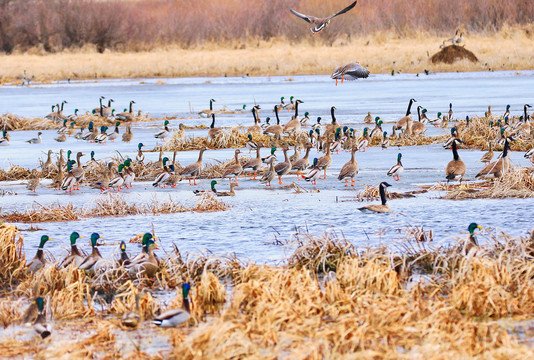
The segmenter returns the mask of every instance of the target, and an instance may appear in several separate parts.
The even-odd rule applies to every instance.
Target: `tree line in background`
[[[289,13],[290,7],[308,15],[323,16],[329,15],[347,6],[352,0],[202,0],[25,0],[0,0],[0,51],[6,53],[40,47],[49,53],[93,44],[100,53],[107,49],[130,51],[148,50],[155,47],[175,44],[186,48],[207,42],[223,42],[284,37],[291,41],[298,41],[311,36],[308,24]],[[426,31],[437,34],[449,35],[459,26],[470,32],[496,32],[504,25],[528,24],[534,22],[534,0],[359,0],[357,6],[350,12],[337,18],[315,41],[330,43],[341,36],[355,36],[368,34],[378,31],[394,31],[402,37],[414,31]]]

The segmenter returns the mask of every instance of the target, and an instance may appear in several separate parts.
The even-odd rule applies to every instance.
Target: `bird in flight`
[[[369,70],[357,63],[352,62],[343,66],[338,67],[332,72],[331,79],[336,79],[336,86],[339,79],[341,79],[341,83],[343,83],[343,80],[355,80],[359,78],[367,78],[370,74]]]
[[[313,35],[321,33],[329,24],[332,18],[345,13],[351,10],[356,5],[357,1],[354,1],[353,3],[344,9],[328,17],[320,18],[315,17],[302,14],[292,9],[289,10],[298,17],[313,25],[310,29]]]

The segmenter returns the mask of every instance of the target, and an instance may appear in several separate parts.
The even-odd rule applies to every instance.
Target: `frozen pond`
[[[207,249],[217,254],[236,253],[239,258],[262,262],[275,263],[286,257],[288,249],[274,244],[275,240],[288,240],[296,231],[320,234],[325,231],[334,231],[360,246],[386,245],[404,236],[397,231],[407,225],[424,225],[425,229],[433,229],[435,242],[454,242],[473,220],[485,227],[499,228],[508,233],[518,235],[530,230],[532,222],[532,199],[454,201],[437,199],[442,194],[435,192],[390,202],[393,212],[386,215],[362,214],[356,209],[366,203],[346,201],[365,185],[376,185],[385,180],[392,184],[391,191],[400,192],[418,189],[417,185],[432,184],[445,180],[444,171],[453,154],[439,145],[427,146],[380,149],[375,147],[356,154],[360,169],[356,189],[348,189],[336,179],[340,169],[351,156],[346,152],[335,154],[326,180],[320,180],[316,186],[297,180],[293,174],[283,178],[286,185],[296,181],[311,193],[298,193],[283,189],[275,180],[270,190],[257,181],[242,178],[235,197],[222,199],[232,207],[228,211],[212,213],[184,213],[164,215],[89,219],[75,222],[34,224],[45,231],[24,232],[27,254],[32,257],[44,232],[56,241],[47,244],[47,248],[56,256],[62,256],[68,246],[68,236],[73,229],[86,236],[95,230],[103,235],[107,244],[100,249],[108,257],[119,252],[117,243],[154,227],[163,244],[159,251],[169,250],[173,241],[183,251],[197,252]],[[34,117],[47,115],[51,103],[67,100],[66,114],[74,108],[84,111],[97,106],[100,94],[114,99],[120,112],[132,99],[136,101],[135,107],[156,117],[176,116],[181,119],[171,120],[171,126],[209,124],[211,120],[197,118],[189,111],[207,109],[209,98],[215,98],[215,110],[225,105],[233,110],[246,103],[249,108],[256,102],[262,106],[260,117],[273,116],[272,109],[282,96],[294,96],[304,101],[299,110],[311,114],[311,124],[320,115],[328,124],[330,106],[336,105],[339,122],[358,129],[363,128],[363,119],[368,111],[390,123],[405,115],[407,101],[413,97],[434,117],[438,111],[446,112],[451,101],[457,118],[483,114],[489,104],[494,106],[494,114],[501,114],[509,103],[513,114],[521,114],[523,104],[533,102],[531,90],[534,85],[534,71],[520,72],[436,74],[431,76],[409,74],[372,76],[367,80],[335,86],[326,76],[259,78],[169,79],[158,85],[155,80],[116,80],[16,87],[0,87],[0,111]],[[30,145],[24,142],[36,135],[36,131],[11,132],[11,145],[0,148],[0,167],[5,169],[11,164],[34,168],[48,149],[96,152],[96,159],[106,159],[116,155],[116,151],[134,157],[138,141],[151,148],[158,144],[153,135],[161,124],[141,123],[133,126],[134,138],[131,144],[122,143],[92,144],[69,138],[66,143],[55,143],[56,131],[44,131],[42,144]],[[85,187],[78,194],[66,194],[41,186],[35,195],[29,193],[21,182],[0,183],[0,189],[15,191],[19,194],[0,197],[2,211],[23,210],[34,202],[45,205],[57,202],[87,205],[100,196],[99,191]],[[157,197],[158,201],[172,199],[191,206],[197,201],[192,189],[209,187],[209,180],[201,180],[198,186],[189,186],[185,180],[174,189],[154,189],[150,183],[137,183],[133,190],[124,191],[127,201],[141,203]],[[481,151],[460,149],[460,154],[467,167],[466,177],[472,180],[483,165],[478,161]],[[217,126],[252,125],[252,115],[248,113],[219,115]],[[385,175],[387,170],[395,164],[397,152],[402,152],[405,171],[398,183]],[[207,150],[204,162],[232,159],[234,149],[224,150]],[[195,161],[199,152],[180,152],[176,158],[183,166]],[[526,166],[529,162],[519,153],[511,153],[514,164]],[[445,134],[450,130],[430,127],[426,135]],[[186,136],[206,136],[206,130],[187,130]],[[219,190],[228,189],[228,180],[220,180]],[[281,113],[282,124],[289,120],[290,113]],[[146,153],[148,159],[157,159],[158,153]],[[137,245],[130,245],[130,251],[137,252]],[[384,130],[391,131],[391,124],[385,124]],[[88,241],[83,241],[84,249],[89,250]],[[22,229],[28,228],[31,224],[19,224]],[[282,152],[277,150],[278,159],[283,158]],[[479,238],[482,243],[486,237],[482,233]],[[269,149],[263,149],[262,155],[267,155]],[[310,158],[318,156],[313,149]]]

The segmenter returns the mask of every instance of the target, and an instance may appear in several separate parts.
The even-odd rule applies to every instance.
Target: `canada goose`
[[[358,164],[355,158],[355,153],[357,149],[358,148],[354,147],[351,152],[351,158],[348,162],[344,164],[340,172],[338,177],[338,181],[345,179],[345,186],[349,186],[348,183],[349,177],[351,181],[351,182],[350,186],[354,186],[354,176],[358,175],[359,169]]]
[[[488,163],[474,178],[496,178],[502,176],[506,172],[507,172],[510,166],[508,158],[508,151],[510,146],[509,141],[514,141],[513,137],[507,137],[505,141],[504,147],[501,158],[495,162]]]
[[[492,149],[492,141],[488,139],[489,149],[486,153],[485,152],[479,161],[487,164],[490,163],[493,158],[494,154],[493,150]]]
[[[222,132],[222,128],[215,127],[215,114],[213,113],[211,114],[212,120],[209,131],[208,132],[208,139],[213,139]]]
[[[336,68],[331,75],[331,79],[336,79],[336,87],[340,78],[342,84],[344,80],[355,80],[359,78],[367,78],[370,73],[368,69],[355,62],[352,62],[345,65]]]
[[[239,175],[243,172],[243,168],[239,160],[240,149],[236,149],[235,152],[235,160],[233,164],[229,164],[229,165],[225,167],[222,177],[224,178],[228,177],[231,184],[232,182],[232,177],[236,178],[235,179],[235,183],[238,184],[238,180],[237,179]]]
[[[161,140],[165,141],[165,138],[170,134],[168,126],[169,122],[170,121],[166,120],[164,122],[164,129],[154,134],[154,138],[159,139],[163,139]]]
[[[201,117],[206,117],[204,118],[210,117],[213,113],[213,102],[215,102],[215,100],[214,99],[210,99],[210,101],[209,110],[203,110],[198,113]]]
[[[455,35],[451,38],[448,39],[444,41],[444,43],[449,42],[451,42],[452,45],[455,45],[457,41],[459,32],[460,32],[460,29],[458,29],[455,31]]]
[[[373,117],[372,117],[370,112],[367,112],[369,113],[365,116],[364,121],[364,123],[369,124],[371,124],[373,120]]]
[[[137,103],[136,102],[132,100],[129,104],[129,111],[127,112],[122,112],[115,115],[115,116],[118,120],[125,121],[133,121],[135,116],[134,112],[133,111],[133,104]]]
[[[99,111],[99,115],[102,117],[108,117],[113,116],[113,114],[114,110],[112,109],[111,104],[114,100],[109,98],[107,107],[103,107],[102,105]]]
[[[0,146],[8,146],[10,143],[10,138],[6,130],[3,130],[2,132],[2,136],[0,138]]]
[[[59,267],[66,267],[72,265],[77,268],[84,261],[84,257],[80,251],[77,247],[76,242],[78,238],[83,238],[83,236],[80,236],[78,232],[72,232],[70,236],[71,248],[70,254],[64,258]]]
[[[203,153],[208,149],[204,147],[200,150],[198,160],[194,163],[191,164],[187,166],[183,169],[181,170],[180,175],[188,175],[189,185],[197,185],[196,181],[196,177],[199,176],[203,169],[203,163],[202,161]],[[191,179],[193,179],[195,183],[191,184],[191,183]]]
[[[277,120],[277,124],[275,125],[271,125],[265,129],[264,128],[263,134],[276,137],[274,138],[276,139],[280,139],[283,132],[283,128],[280,124],[280,120],[278,112],[280,107],[279,105],[275,105],[274,108],[275,115]]]
[[[355,1],[347,7],[340,11],[330,16],[322,18],[315,17],[306,15],[298,12],[290,8],[291,13],[311,24],[313,26],[310,28],[312,35],[321,33],[330,23],[331,19],[339,15],[341,15],[351,10],[356,5],[357,1]]]
[[[324,135],[328,136],[331,133],[335,133],[335,132],[340,126],[336,119],[335,114],[336,107],[332,105],[331,110],[331,117],[332,119],[331,124],[327,124],[325,130]]]
[[[252,180],[256,180],[256,178],[257,170],[261,167],[262,163],[262,161],[260,151],[261,147],[259,144],[256,149],[257,154],[255,158],[252,158],[246,162],[243,166],[243,170],[247,169],[251,169],[252,174],[253,172],[253,178],[249,172],[249,179]]]
[[[120,122],[117,121],[115,124],[115,128],[113,132],[112,133],[108,135],[108,140],[112,141],[113,142],[118,138],[119,134],[119,130]]]
[[[37,297],[35,301],[36,307],[37,305],[37,310],[38,314],[36,320],[34,321],[33,328],[36,333],[43,339],[44,339],[51,335],[52,329],[50,325],[46,323],[46,317],[44,309],[44,301],[42,297]]]
[[[41,138],[42,132],[38,132],[38,134],[37,138],[33,138],[31,139],[26,141],[27,143],[34,144],[40,144],[42,141],[42,136]]]
[[[381,200],[381,204],[373,204],[362,207],[359,208],[359,210],[365,213],[387,213],[391,212],[391,208],[390,207],[388,203],[387,205],[386,191],[386,187],[390,187],[391,185],[385,182],[381,182],[379,186],[379,191]]]
[[[403,154],[399,153],[397,159],[397,164],[396,164],[390,168],[391,169],[387,172],[387,176],[393,176],[393,179],[397,181],[401,180],[400,179],[399,175],[403,173],[404,169],[401,161],[402,155]]]
[[[261,108],[259,107],[261,106],[257,105],[253,107],[251,111],[254,119],[254,125],[250,127],[247,129],[247,133],[256,133],[261,134],[262,130],[261,126],[259,125],[258,110]]]
[[[269,168],[264,174],[260,180],[260,183],[267,184],[265,185],[271,187],[271,181],[276,177],[276,173],[274,169],[274,162],[276,158],[277,157],[272,156],[265,162],[269,164]]]
[[[122,141],[128,143],[133,139],[133,134],[130,125],[127,125],[125,131],[122,135]]]
[[[91,234],[90,241],[92,249],[92,253],[84,258],[82,262],[78,267],[79,270],[83,270],[92,271],[99,267],[99,264],[103,259],[97,247],[98,246],[97,241],[102,238],[97,232]]]
[[[395,128],[397,130],[401,130],[402,128],[407,126],[408,120],[409,119],[411,119],[410,115],[411,113],[411,108],[413,103],[417,101],[413,98],[409,100],[409,103],[407,108],[406,115],[399,120],[397,122]]]
[[[283,132],[289,134],[296,134],[300,131],[301,127],[300,118],[299,120],[298,112],[298,108],[300,103],[304,102],[298,99],[295,102],[295,113],[292,119],[287,123],[283,126]]]
[[[51,241],[53,240],[46,235],[42,235],[41,237],[39,246],[37,251],[36,254],[33,259],[26,263],[27,271],[28,274],[32,274],[36,272],[42,268],[46,262],[43,252],[44,245],[45,245],[47,241]]]
[[[274,168],[275,171],[279,178],[279,184],[282,185],[284,184],[281,179],[282,176],[288,174],[291,169],[291,162],[287,154],[288,149],[286,148],[281,149],[283,150],[285,160],[284,161],[277,164]]]
[[[145,145],[143,143],[139,143],[138,146],[138,152],[136,156],[136,160],[139,164],[143,164],[145,159],[145,156],[142,151],[142,147]]]
[[[95,115],[100,115],[103,108],[102,100],[106,99],[105,98],[104,96],[100,96],[99,99],[99,107],[92,109],[91,113]]]
[[[182,305],[182,309],[175,309],[166,311],[162,314],[155,317],[153,321],[154,325],[161,327],[176,327],[184,323],[189,319],[190,315],[189,293],[190,289],[190,284],[185,282],[182,286],[182,294],[183,298]]]
[[[458,139],[455,139],[452,144],[452,148],[453,158],[447,165],[446,170],[445,169],[446,175],[447,183],[451,180],[457,180],[461,183],[466,171],[466,167],[464,163],[459,156],[457,150],[457,143],[462,143],[464,142]]]

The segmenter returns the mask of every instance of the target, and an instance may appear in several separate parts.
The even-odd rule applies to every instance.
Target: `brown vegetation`
[[[432,63],[442,63],[451,64],[458,61],[465,59],[475,63],[478,62],[478,58],[470,51],[464,47],[459,46],[455,45],[451,45],[445,47],[431,57],[430,59]]]

